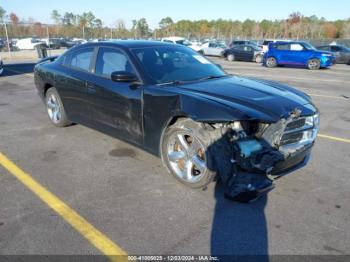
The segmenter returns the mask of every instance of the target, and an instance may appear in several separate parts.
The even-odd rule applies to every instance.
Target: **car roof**
[[[107,46],[113,46],[127,49],[134,48],[154,47],[155,46],[173,46],[174,44],[159,41],[143,40],[114,40],[112,41],[88,42],[79,46],[85,46],[83,47],[90,46],[102,46],[100,45]]]
[[[284,41],[277,41],[272,44],[302,44],[307,42],[303,41],[286,41],[282,40]]]
[[[181,37],[173,36],[171,37],[166,37],[161,39],[164,40],[169,40],[174,41],[185,40],[185,38]]]

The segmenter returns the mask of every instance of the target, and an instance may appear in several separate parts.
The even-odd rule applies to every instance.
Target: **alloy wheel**
[[[57,124],[60,121],[61,117],[61,108],[57,98],[55,94],[50,94],[50,95],[48,98],[46,103],[47,107],[48,114],[50,118],[53,122]]]
[[[167,145],[167,157],[171,168],[175,175],[180,179],[186,182],[190,183],[194,183],[198,181],[203,177],[207,170],[206,160],[205,153],[205,149],[201,142],[195,137],[191,134],[186,132],[182,132],[178,131],[173,133],[171,137],[169,137]]]

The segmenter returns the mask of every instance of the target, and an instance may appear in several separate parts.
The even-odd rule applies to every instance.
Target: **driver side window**
[[[128,58],[125,54],[118,50],[113,48],[111,48],[103,47],[99,49],[96,61],[95,70],[96,74],[109,77],[110,76],[112,72],[119,71],[125,71],[131,73],[135,73],[131,64],[128,59]]]

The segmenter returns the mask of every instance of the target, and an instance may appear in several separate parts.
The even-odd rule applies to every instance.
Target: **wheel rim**
[[[315,69],[319,67],[319,62],[317,60],[313,59],[314,60],[309,61],[309,68],[311,69]]]
[[[228,61],[233,61],[234,60],[234,56],[233,55],[229,55],[228,57]]]
[[[273,58],[269,58],[266,63],[267,63],[267,65],[271,67],[275,66],[275,59]]]
[[[50,118],[54,123],[58,123],[60,121],[61,117],[61,109],[59,104],[58,99],[54,94],[52,94],[48,97],[47,102],[47,108],[48,114]]]
[[[186,132],[176,132],[168,139],[167,150],[167,157],[171,168],[175,175],[180,179],[186,182],[190,183],[194,183],[199,181],[203,177],[207,170],[205,151],[204,147],[200,141],[195,137],[193,135]]]

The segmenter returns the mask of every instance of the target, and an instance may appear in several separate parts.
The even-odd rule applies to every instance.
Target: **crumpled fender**
[[[274,122],[278,120],[276,116],[272,116],[242,105],[232,103],[228,104],[218,99],[211,99],[210,96],[200,95],[196,96],[188,92],[180,92],[177,88],[176,92],[172,92],[171,88],[148,87],[143,90],[143,116],[144,138],[144,145],[146,149],[159,156],[159,150],[162,133],[174,117],[187,117],[199,122],[210,122],[214,123],[225,122],[229,122],[237,120],[258,120],[266,122]]]

